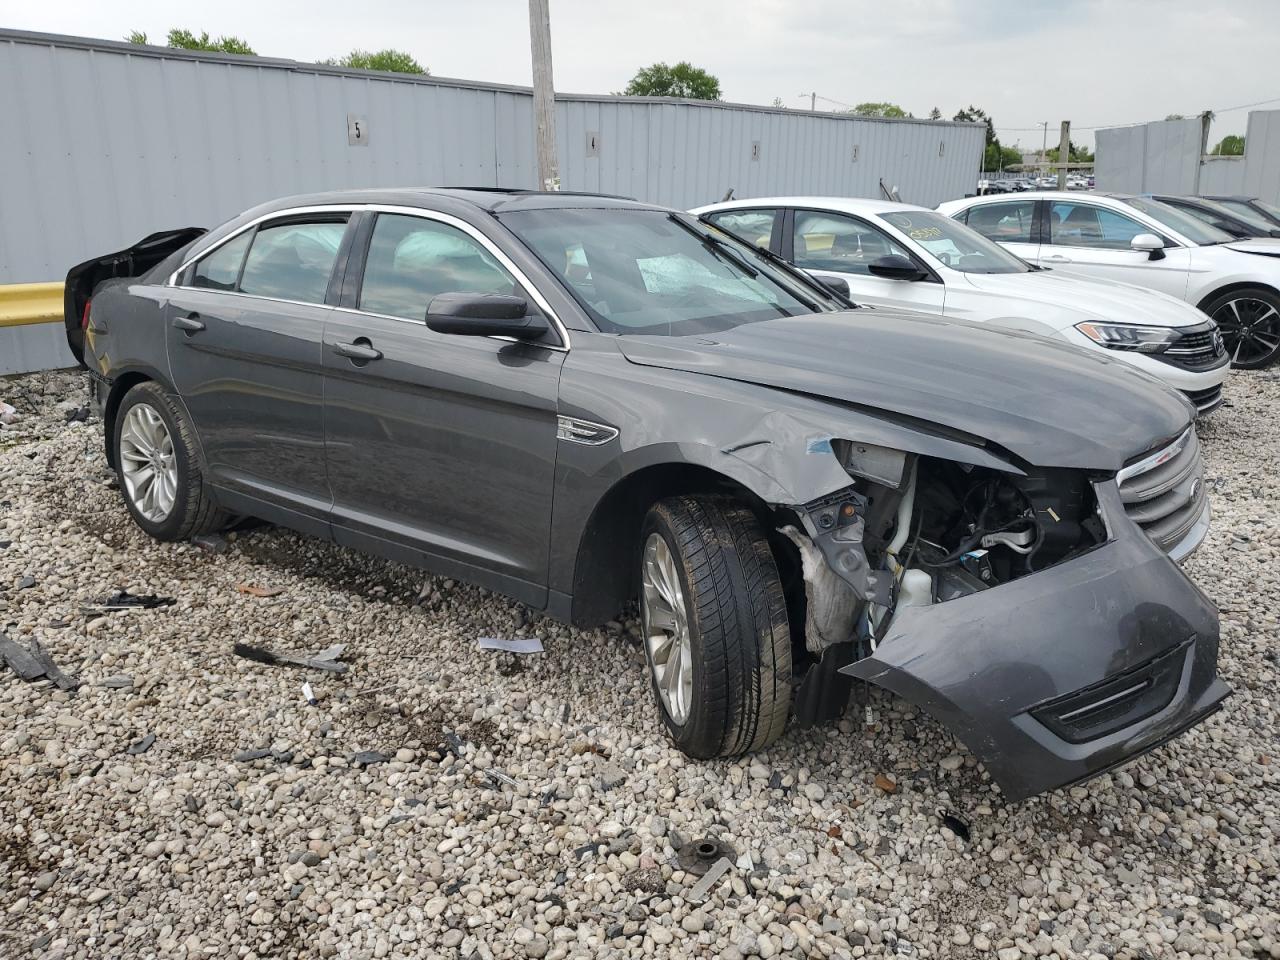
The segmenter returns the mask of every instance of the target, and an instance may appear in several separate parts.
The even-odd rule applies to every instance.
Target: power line
[[[1280,97],[1223,108],[1212,109],[1209,112],[1215,115],[1276,103],[1280,103]],[[1148,120],[1125,123],[1107,123],[1092,125],[1072,124],[1073,130],[1095,130],[1116,127],[1135,126],[1154,121]],[[996,130],[1006,132],[1037,132],[1041,130],[1041,126],[1026,128],[1008,127],[997,125]],[[1198,112],[1190,118],[1199,117]]]

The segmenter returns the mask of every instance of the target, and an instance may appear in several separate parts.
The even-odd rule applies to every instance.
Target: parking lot
[[[1208,539],[1186,568],[1222,611],[1221,673],[1236,691],[1222,712],[1172,743],[1083,786],[1008,805],[963,748],[931,720],[876,692],[837,723],[788,734],[766,751],[734,761],[691,762],[660,735],[634,620],[583,633],[542,618],[501,597],[261,525],[201,545],[155,543],[130,521],[101,453],[101,424],[80,419],[86,384],[80,374],[48,373],[0,381],[18,417],[0,432],[0,627],[15,640],[40,643],[81,685],[74,693],[0,674],[0,955],[62,956],[390,957],[825,956],[1280,957],[1277,908],[1280,741],[1277,730],[1280,456],[1280,375],[1235,371],[1226,386],[1227,404],[1200,426],[1215,517]],[[698,903],[680,847],[707,838],[730,845],[736,866]],[[344,674],[262,663],[232,654],[236,642],[305,655],[343,643]],[[105,613],[94,608],[118,590],[173,599],[170,606]],[[477,638],[539,637],[545,651],[523,656],[477,649]]]

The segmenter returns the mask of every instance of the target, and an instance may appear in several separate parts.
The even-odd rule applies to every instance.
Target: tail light
[[[90,322],[90,314],[91,300],[86,300],[82,313],[81,324],[81,330],[87,330]]]

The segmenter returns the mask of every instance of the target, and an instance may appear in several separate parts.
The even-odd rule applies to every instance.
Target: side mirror
[[[494,294],[446,293],[435,296],[428,304],[425,319],[427,327],[437,333],[476,336],[505,336],[525,340],[536,339],[544,334],[548,328],[547,321],[541,315],[529,314],[528,302],[522,297]]]
[[[892,280],[913,281],[923,279],[927,274],[908,258],[900,255],[886,255],[868,264],[868,270],[872,275]]]
[[[1141,233],[1131,238],[1130,247],[1136,252],[1144,252],[1148,254],[1150,260],[1158,260],[1164,258],[1164,241],[1156,235],[1151,233]]]
[[[831,276],[816,275],[812,275],[814,279],[825,288],[846,299],[850,298],[851,294],[848,282],[843,278]]]

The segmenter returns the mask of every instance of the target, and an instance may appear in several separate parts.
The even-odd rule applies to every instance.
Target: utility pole
[[[537,165],[541,189],[549,191],[560,190],[556,144],[555,109],[548,0],[529,0]]]
[[[1043,128],[1042,149],[1040,159],[1042,165],[1047,164],[1047,129],[1050,121],[1045,121],[1041,123]],[[1043,171],[1047,174],[1047,168]]]
[[[1061,128],[1059,154],[1058,179],[1057,185],[1059,190],[1065,190],[1067,186],[1067,164],[1069,160],[1070,138],[1070,121],[1062,121]]]
[[[816,111],[816,90],[807,94],[803,93],[799,96],[809,96],[811,103],[810,109],[812,113]]]

